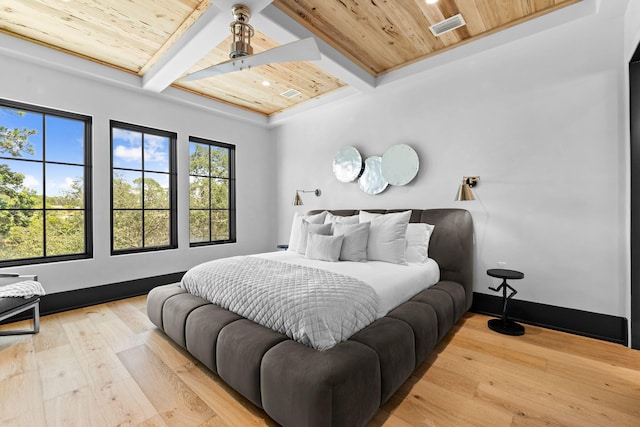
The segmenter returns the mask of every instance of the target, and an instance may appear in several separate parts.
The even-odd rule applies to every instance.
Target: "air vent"
[[[458,14],[437,23],[429,27],[431,31],[436,37],[448,32],[466,25],[465,21],[461,14]]]
[[[287,98],[291,98],[300,94],[301,92],[298,91],[294,89],[290,89],[280,94],[283,96]]]

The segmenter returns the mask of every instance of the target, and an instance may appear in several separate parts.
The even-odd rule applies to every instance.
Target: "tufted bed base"
[[[261,408],[278,423],[287,426],[358,426],[366,424],[421,363],[455,323],[470,308],[472,291],[473,229],[470,213],[459,209],[413,210],[411,222],[426,222],[436,226],[430,241],[429,254],[440,264],[442,281],[416,295],[347,340],[326,351],[318,351],[188,293],[176,284],[160,286],[149,292],[147,307],[149,319],[168,336],[250,401]],[[337,215],[352,215],[358,211],[331,211]],[[398,211],[372,211],[381,213]]]

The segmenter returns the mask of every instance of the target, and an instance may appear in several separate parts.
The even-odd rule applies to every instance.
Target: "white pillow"
[[[429,239],[435,226],[424,223],[409,223],[407,227],[406,242],[406,247],[405,251],[407,262],[412,263],[425,264],[428,258],[428,251]]]
[[[345,261],[354,261],[359,262],[367,260],[367,246],[369,235],[370,223],[352,224],[345,224],[337,223],[333,225],[333,235],[343,235],[344,237],[340,254],[340,260]]]
[[[359,216],[358,214],[350,216],[341,216],[335,215],[329,212],[328,212],[324,220],[324,223],[330,223],[355,224],[359,224]]]
[[[335,262],[339,260],[339,258],[344,236],[340,235],[334,236],[317,234],[315,233],[308,233],[308,239],[305,257],[311,259]]]
[[[364,211],[360,211],[360,222],[371,222],[369,237],[367,247],[367,259],[406,265],[407,261],[405,251],[407,226],[411,216],[411,210],[402,212],[383,214],[374,214]]]
[[[324,223],[325,216],[329,212],[324,211],[320,213],[315,215],[302,215],[297,212],[295,212],[292,223],[290,234],[288,250],[293,252],[297,252],[301,235],[301,224],[303,219],[307,220],[309,223],[320,224]],[[307,247],[303,247],[302,253],[304,254],[304,250]]]
[[[307,220],[303,219],[301,225],[301,234],[298,247],[295,251],[301,254],[305,254],[306,252],[308,236],[311,233],[315,233],[325,235],[331,235],[332,225],[330,224],[313,224],[308,222]]]

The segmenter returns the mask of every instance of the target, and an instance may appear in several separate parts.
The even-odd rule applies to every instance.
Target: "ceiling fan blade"
[[[272,63],[305,61],[316,60],[320,59],[320,53],[314,37],[304,39],[286,44],[252,55],[232,59],[221,63],[187,75],[177,81],[184,82],[193,81],[213,76],[247,69],[258,66]]]

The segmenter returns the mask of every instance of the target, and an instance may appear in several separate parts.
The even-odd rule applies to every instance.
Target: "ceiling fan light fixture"
[[[230,25],[230,30],[233,36],[231,44],[229,57],[232,59],[254,54],[251,44],[251,38],[254,34],[254,30],[252,26],[248,24],[251,13],[250,8],[244,5],[237,4],[232,7],[232,14],[235,20]]]

